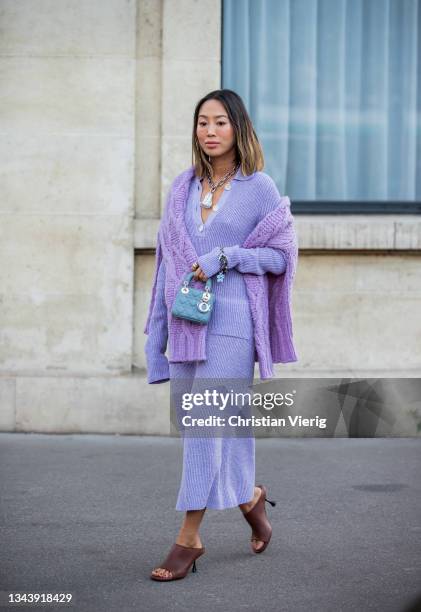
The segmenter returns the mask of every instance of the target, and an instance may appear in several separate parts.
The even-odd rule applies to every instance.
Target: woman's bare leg
[[[262,491],[259,487],[254,487],[254,495],[253,499],[249,502],[239,505],[239,507],[243,513],[246,513],[252,509],[259,499]],[[250,543],[255,551],[262,547],[264,543],[262,541],[254,540]]]
[[[181,545],[190,547],[201,548],[202,545],[198,531],[205,512],[206,508],[198,510],[190,510],[186,512],[183,522],[176,540],[176,543]],[[155,575],[158,575],[166,577],[171,577],[171,571],[158,567],[151,572]]]

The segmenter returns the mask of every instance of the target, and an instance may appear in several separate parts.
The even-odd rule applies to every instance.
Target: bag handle
[[[193,271],[191,272],[186,274],[183,283],[186,287],[189,285],[195,273]],[[212,282],[211,277],[209,277],[205,285],[205,291],[210,292],[212,286]],[[201,282],[205,282],[198,279]]]

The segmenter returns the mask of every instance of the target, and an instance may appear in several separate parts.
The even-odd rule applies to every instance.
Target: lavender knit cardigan
[[[284,363],[297,361],[293,340],[291,309],[291,293],[298,260],[298,248],[293,218],[290,209],[290,201],[287,196],[281,197],[276,189],[265,189],[260,184],[260,192],[273,200],[274,208],[260,221],[243,243],[242,248],[271,247],[282,250],[286,265],[285,273],[278,275],[268,273],[261,275],[243,273],[254,326],[255,360],[259,362],[260,376],[262,380],[274,377],[273,363]],[[178,362],[202,360],[206,359],[206,340],[207,326],[174,317],[171,313],[171,307],[184,276],[198,258],[185,226],[184,213],[190,182],[195,172],[194,164],[175,178],[170,189],[158,231],[156,253],[156,265],[147,321],[144,330],[145,335],[149,333],[149,325],[155,301],[158,272],[162,258],[164,258],[166,271],[165,286],[165,300],[168,312],[168,328],[169,362]]]

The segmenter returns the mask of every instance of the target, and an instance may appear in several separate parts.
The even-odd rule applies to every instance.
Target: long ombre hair
[[[195,167],[196,176],[201,178],[206,176],[206,169],[212,177],[212,166],[203,150],[200,146],[196,134],[199,111],[203,103],[211,99],[216,99],[222,103],[226,111],[235,133],[235,140],[236,164],[240,163],[242,173],[245,175],[253,174],[254,172],[263,170],[264,164],[264,158],[262,149],[245,106],[240,96],[235,92],[229,89],[219,89],[211,92],[199,100],[195,108],[193,125],[192,144],[192,163]]]

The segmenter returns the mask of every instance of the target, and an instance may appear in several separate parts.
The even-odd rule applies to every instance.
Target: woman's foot
[[[250,511],[255,505],[258,501],[263,491],[258,487],[254,487],[254,495],[253,499],[249,502],[239,505],[239,507],[244,514]],[[251,544],[254,550],[259,550],[264,544],[264,542],[259,540],[252,540]]]
[[[202,548],[202,543],[198,533],[194,534],[190,533],[182,528],[180,531],[176,540],[176,543],[183,546],[197,548]],[[172,575],[170,571],[164,568],[158,567],[151,571],[153,575],[161,576],[169,579]]]

